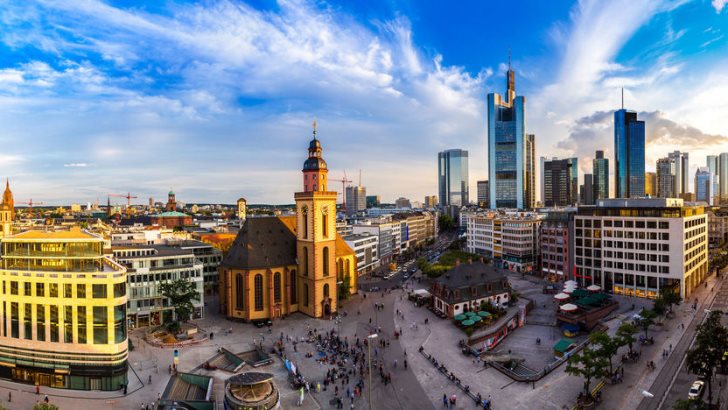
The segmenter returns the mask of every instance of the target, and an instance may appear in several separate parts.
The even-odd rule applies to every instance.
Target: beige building
[[[645,196],[657,197],[657,174],[654,172],[645,172]]]

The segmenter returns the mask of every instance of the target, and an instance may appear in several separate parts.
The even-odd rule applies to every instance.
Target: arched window
[[[351,274],[350,269],[350,260],[348,259],[346,259],[345,264],[346,268],[344,273],[345,275],[349,275]]]
[[[235,280],[235,306],[237,310],[244,310],[244,295],[243,278],[243,274],[237,273]]]
[[[325,284],[323,288],[323,293],[325,298],[328,298],[329,296],[329,284]]]
[[[303,286],[303,290],[304,294],[303,293],[304,302],[303,300],[304,306],[308,306],[309,304],[309,297],[308,288],[308,284],[304,284]]]
[[[307,219],[308,214],[307,207],[303,206],[305,207],[302,207],[302,235],[304,239],[308,238],[308,217]]]
[[[343,259],[338,259],[337,262],[337,275],[339,279],[339,280],[343,280],[344,275],[343,266]]]
[[[280,303],[281,301],[281,276],[280,272],[276,272],[274,275],[274,302],[276,303]]]
[[[308,259],[308,251],[307,247],[304,246],[303,249],[303,265],[302,267],[304,276],[308,276],[308,264],[309,266]]]
[[[329,248],[324,246],[323,251],[323,275],[325,276],[329,276]]]
[[[290,296],[291,302],[289,303],[293,304],[297,304],[297,287],[296,272],[297,271],[293,270],[290,273],[290,290],[291,294]]]
[[[261,274],[257,274],[254,279],[254,295],[255,311],[263,311],[263,277]]]
[[[327,238],[329,234],[328,233],[328,214],[326,209],[325,209],[323,210],[322,211],[322,234],[324,238]]]

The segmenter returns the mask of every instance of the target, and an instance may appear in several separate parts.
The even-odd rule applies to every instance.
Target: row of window
[[[264,279],[262,274],[256,274],[253,280],[253,309],[256,311],[264,311],[264,287],[263,283]],[[244,276],[239,273],[235,275],[235,310],[245,310],[245,299]],[[273,303],[282,303],[283,290],[282,275],[279,271],[273,274]],[[298,304],[297,298],[298,294],[297,290],[296,271],[292,270],[288,275],[291,292],[290,299],[290,304]],[[303,306],[309,306],[309,293],[308,284],[303,283]],[[329,297],[329,285],[324,283],[323,290],[324,297]]]
[[[10,295],[42,297],[48,297],[55,298],[60,297],[68,299],[83,299],[88,297],[87,289],[88,285],[84,283],[72,284],[67,283],[65,284],[38,282],[20,282],[12,280],[13,281],[2,281],[2,291],[4,295]],[[90,296],[95,299],[104,299],[109,297],[108,284],[92,284]],[[126,283],[122,282],[113,284],[112,289],[112,294],[115,299],[126,295]]]

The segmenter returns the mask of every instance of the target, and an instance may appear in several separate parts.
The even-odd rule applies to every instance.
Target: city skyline
[[[89,2],[2,4],[0,46],[0,114],[5,144],[0,160],[0,176],[8,176],[18,199],[57,204],[103,202],[107,193],[131,192],[140,204],[173,188],[182,202],[234,203],[241,195],[251,203],[291,203],[287,194],[299,184],[299,151],[308,142],[312,117],[319,117],[319,136],[327,142],[332,179],[363,169],[363,185],[389,203],[402,196],[417,200],[437,192],[436,152],[456,148],[470,151],[470,190],[476,191],[476,180],[487,180],[486,94],[502,92],[510,48],[520,93],[529,99],[526,132],[536,134],[536,156],[579,158],[581,184],[597,149],[613,160],[612,115],[620,104],[620,88],[625,87],[625,106],[646,122],[646,171],[655,171],[655,160],[676,149],[691,154],[689,182],[708,154],[728,151],[728,122],[720,115],[727,110],[728,75],[721,72],[728,42],[720,28],[728,13],[720,1],[645,1],[562,4],[527,2],[530,12],[518,18],[530,30],[507,30],[512,22],[494,19],[487,31],[472,30],[486,16],[507,13],[509,5],[467,3],[455,10],[441,5],[403,2],[356,5],[332,2],[212,2],[205,5],[173,4],[154,5]],[[462,27],[444,27],[437,23],[444,12]]]

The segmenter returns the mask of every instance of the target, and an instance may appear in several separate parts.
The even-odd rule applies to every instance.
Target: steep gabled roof
[[[270,267],[296,265],[296,247],[295,216],[282,216],[280,217],[264,217],[248,218],[239,232],[221,266],[244,269],[257,269]]]

